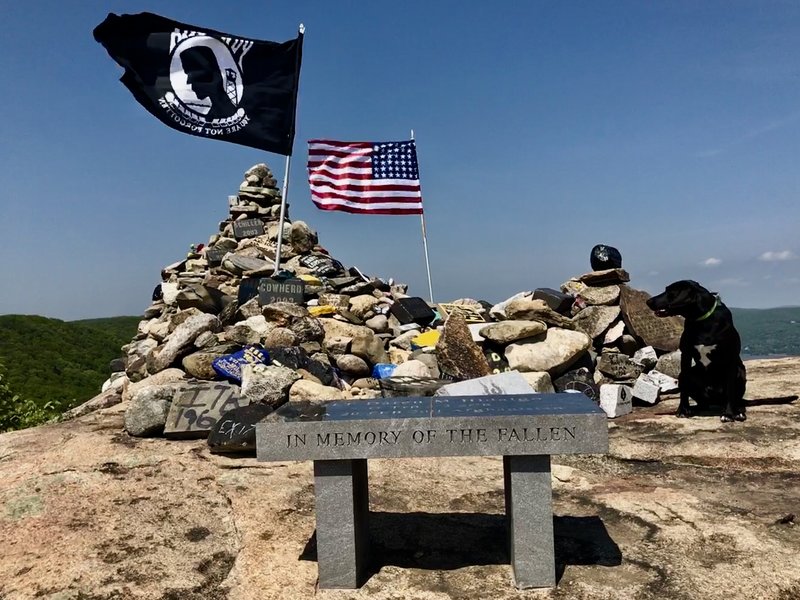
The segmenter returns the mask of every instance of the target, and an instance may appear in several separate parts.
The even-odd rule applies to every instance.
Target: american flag
[[[365,214],[389,214],[394,215],[419,214],[423,212],[415,141],[373,142],[345,142],[329,140],[310,140],[308,152],[308,171],[312,200],[319,209]]]

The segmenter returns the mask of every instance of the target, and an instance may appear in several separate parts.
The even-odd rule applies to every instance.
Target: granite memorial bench
[[[505,504],[509,533],[509,552],[515,584],[521,588],[555,586],[555,567],[550,456],[561,454],[599,454],[608,452],[607,416],[594,402],[582,394],[563,393],[484,396],[450,396],[411,398],[388,398],[363,401],[333,401],[319,404],[287,403],[256,426],[257,456],[261,461],[313,460],[319,583],[320,588],[357,588],[362,582],[369,556],[369,504],[367,459],[374,458],[469,456],[503,456]]]

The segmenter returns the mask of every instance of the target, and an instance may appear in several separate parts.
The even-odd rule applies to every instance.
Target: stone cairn
[[[630,412],[633,399],[653,404],[662,393],[676,390],[679,365],[677,346],[682,324],[679,318],[657,319],[644,303],[649,296],[628,286],[629,274],[620,267],[593,271],[566,281],[559,290],[543,288],[522,292],[496,305],[467,298],[434,306],[407,294],[407,286],[364,275],[356,268],[346,268],[319,245],[317,234],[305,222],[285,220],[281,249],[281,271],[274,276],[282,195],[269,168],[261,163],[248,170],[236,196],[229,196],[229,216],[205,245],[194,245],[186,258],[165,268],[135,337],[126,347],[103,391],[126,400],[125,429],[134,436],[207,437],[215,452],[253,452],[253,425],[286,402],[430,395],[448,383],[517,371],[535,392],[583,392],[598,402],[611,418]]]

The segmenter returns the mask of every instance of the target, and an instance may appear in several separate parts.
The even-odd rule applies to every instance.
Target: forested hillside
[[[3,383],[8,391],[0,405],[0,430],[29,425],[59,414],[99,393],[101,385],[109,375],[109,362],[121,355],[120,347],[129,342],[135,334],[139,317],[119,317],[70,322],[30,315],[0,315],[0,363],[4,368]],[[12,402],[14,395],[20,397]]]

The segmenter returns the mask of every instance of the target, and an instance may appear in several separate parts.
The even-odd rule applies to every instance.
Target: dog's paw
[[[691,410],[687,408],[683,408],[679,407],[675,413],[678,418],[688,418],[692,417],[692,415]]]
[[[725,423],[728,422],[733,422],[735,419],[735,415],[724,414],[720,416],[720,421]]]
[[[746,421],[747,417],[745,413],[741,412],[734,415],[734,419],[741,422]]]

